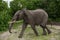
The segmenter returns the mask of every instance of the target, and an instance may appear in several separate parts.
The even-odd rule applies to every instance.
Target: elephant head
[[[12,19],[9,23],[9,32],[12,33],[11,30],[14,23],[20,19],[24,18],[23,17],[23,13],[20,9],[19,11],[17,11],[14,15]]]
[[[32,21],[32,17],[30,15],[32,14],[28,14],[30,13],[24,8],[24,9],[17,11],[14,15],[10,23],[9,24],[9,32],[12,33],[11,31],[12,27],[15,22],[24,18],[27,20],[26,18],[28,15],[29,20],[31,18]]]

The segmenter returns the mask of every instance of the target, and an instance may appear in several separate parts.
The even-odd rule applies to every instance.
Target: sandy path
[[[18,33],[14,33],[10,34],[8,31],[1,34],[0,35],[0,40],[25,40],[25,38],[24,37],[19,39],[18,37],[19,32],[20,34],[20,29],[18,27],[18,30],[13,30],[14,32],[17,31]],[[53,33],[57,33],[60,32],[60,26],[53,25],[52,27],[56,29],[57,30],[51,29]],[[56,40],[52,35],[50,40]],[[52,26],[48,25],[46,25],[50,27]],[[57,37],[57,36],[56,35],[56,37]]]

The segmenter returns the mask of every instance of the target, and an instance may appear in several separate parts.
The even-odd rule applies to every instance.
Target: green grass
[[[48,34],[44,36],[43,34],[42,36],[42,32],[43,32],[41,27],[37,26],[36,25],[36,29],[38,32],[39,36],[36,36],[34,32],[30,26],[31,25],[28,25],[24,33],[23,37],[19,39],[18,37],[20,33],[22,28],[21,25],[23,23],[15,23],[13,27],[13,30],[14,28],[17,32],[18,33],[13,33],[9,36],[7,40],[59,40],[60,38],[60,33],[59,35],[60,31],[59,33],[58,30],[54,28],[50,28],[49,26],[50,29],[54,29],[51,31],[56,30],[57,33],[52,32],[52,33],[48,35]]]
[[[23,36],[22,39],[20,37],[21,40],[23,39],[26,40],[50,40],[59,39],[55,36],[58,36],[54,33],[52,33],[48,35],[48,33],[46,36],[42,35],[42,31],[43,32],[41,28],[40,27],[36,27],[36,28],[38,32],[39,36],[36,36],[31,27],[29,26],[28,26],[25,31]],[[7,39],[10,40],[18,40],[18,38],[19,40],[18,36],[21,30],[19,30],[19,33],[13,34],[12,35],[14,36],[11,36]],[[21,29],[20,27],[19,29]]]

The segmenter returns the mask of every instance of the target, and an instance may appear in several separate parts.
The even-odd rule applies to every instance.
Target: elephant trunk
[[[9,23],[9,32],[12,33],[11,30],[15,21],[13,21]]]

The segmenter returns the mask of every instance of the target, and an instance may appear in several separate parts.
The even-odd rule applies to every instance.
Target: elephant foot
[[[18,36],[18,38],[22,38],[22,36]]]
[[[36,36],[39,36],[37,33]]]
[[[51,31],[48,31],[48,34],[51,34]]]
[[[18,32],[13,32],[16,33]]]
[[[45,32],[41,35],[47,35],[47,33]]]

